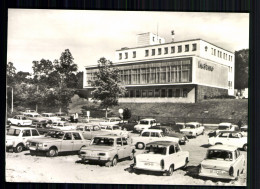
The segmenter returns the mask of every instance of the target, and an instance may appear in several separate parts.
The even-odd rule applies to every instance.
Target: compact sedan
[[[101,129],[99,125],[94,123],[92,124],[93,123],[88,123],[84,125],[78,125],[76,129],[76,130],[81,131],[82,134],[84,138],[89,140],[94,139],[92,138],[96,136],[109,134],[112,132],[101,130]]]
[[[166,141],[159,141],[155,142],[149,143],[146,146],[146,151],[142,154],[140,154],[136,155],[133,168],[137,174],[140,170],[153,171],[166,173],[170,177],[173,173],[173,171],[181,167],[186,167],[189,161],[189,152],[187,151],[182,151],[178,143],[174,142]]]
[[[10,126],[13,125],[21,126],[25,126],[32,125],[32,120],[27,119],[25,116],[21,115],[17,115],[12,118],[8,118],[7,122],[8,122]]]
[[[79,153],[79,158],[83,161],[95,161],[99,163],[105,163],[106,166],[116,166],[119,159],[128,158],[131,160],[134,158],[134,152],[135,154],[134,146],[132,145],[123,137],[109,135],[105,135],[103,136],[98,136],[93,138],[89,146],[82,148]]]
[[[201,167],[199,173],[200,176],[207,177],[225,179],[237,179],[242,172],[244,171],[245,167],[245,158],[236,147],[232,146],[222,145],[217,145],[210,147],[207,152],[206,157],[201,163]]]
[[[189,137],[193,137],[195,138],[199,135],[201,134],[202,136],[204,133],[204,126],[201,126],[201,124],[197,122],[190,122],[185,124],[185,128],[180,130],[180,132],[184,134]]]
[[[124,130],[121,130],[120,126],[116,125],[110,125],[106,126],[101,126],[101,130],[103,131],[110,132],[112,134],[125,137],[125,138],[129,138],[129,132]]]
[[[65,131],[57,130],[55,131],[49,131],[44,137],[36,139],[32,139],[27,141],[27,145],[30,150],[30,154],[33,155],[37,153],[35,152],[45,152],[47,157],[52,157],[57,156],[59,152],[67,152],[78,151],[83,147],[88,146],[89,142],[89,141],[84,139],[81,133],[77,131]]]

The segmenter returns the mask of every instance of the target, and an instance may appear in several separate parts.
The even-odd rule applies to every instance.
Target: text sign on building
[[[214,70],[214,66],[211,66],[206,63],[201,63],[201,61],[198,61],[198,68],[203,69],[209,71],[213,71]]]

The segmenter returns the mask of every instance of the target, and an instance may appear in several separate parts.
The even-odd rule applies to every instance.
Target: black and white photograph
[[[174,185],[231,186],[247,186],[248,168],[247,154],[248,142],[247,131],[249,126],[248,121],[249,36],[249,13],[202,12],[147,11],[24,9],[10,9],[8,10],[7,29],[6,111],[5,158],[5,181],[13,183],[56,183]]]

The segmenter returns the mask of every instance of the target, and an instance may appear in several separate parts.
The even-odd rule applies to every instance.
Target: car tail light
[[[234,172],[234,168],[232,167],[230,167],[229,171],[229,175],[232,176],[233,176]]]
[[[162,159],[160,163],[162,169],[164,169],[164,160]]]

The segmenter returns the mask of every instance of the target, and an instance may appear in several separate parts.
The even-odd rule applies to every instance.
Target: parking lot
[[[139,175],[135,174],[130,166],[133,164],[133,160],[125,160],[118,163],[116,167],[106,167],[101,165],[91,164],[85,162],[81,162],[77,154],[62,154],[53,158],[46,157],[43,155],[31,156],[28,150],[18,153],[6,152],[6,181],[11,182],[45,182],[68,183],[106,183],[129,184],[148,184],[183,185],[223,185],[246,186],[246,171],[242,174],[241,174],[239,179],[234,181],[226,180],[214,180],[206,178],[202,178],[198,177],[198,166],[205,156],[208,145],[207,131],[205,134],[189,140],[187,144],[181,146],[183,150],[190,152],[190,161],[187,168],[174,171],[173,176],[166,176],[157,173],[143,172]],[[244,155],[247,161],[247,154],[245,151],[241,151]],[[137,150],[137,153],[142,153],[142,150]]]

